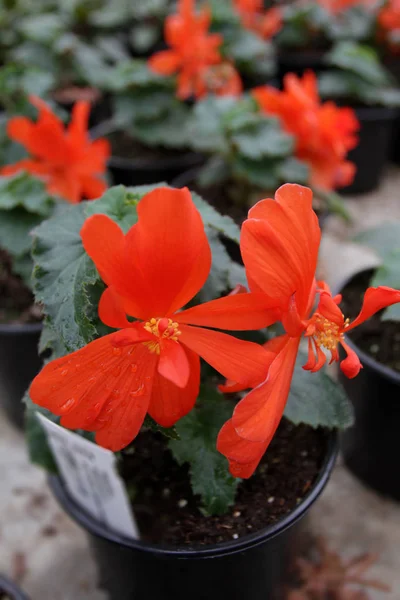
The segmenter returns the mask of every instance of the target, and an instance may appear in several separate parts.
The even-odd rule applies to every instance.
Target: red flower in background
[[[270,39],[280,31],[283,22],[281,9],[278,7],[273,7],[264,11],[263,0],[234,0],[234,5],[241,18],[244,27],[253,31],[265,39]]]
[[[231,473],[235,476],[245,478],[251,476],[274,435],[282,416],[287,401],[300,342],[303,336],[308,339],[309,355],[304,369],[314,372],[322,368],[326,361],[324,349],[331,353],[331,361],[339,361],[338,344],[342,344],[348,355],[339,365],[346,376],[352,378],[358,374],[362,366],[357,356],[344,341],[344,334],[362,323],[384,307],[400,302],[400,291],[386,287],[370,288],[366,291],[362,308],[357,318],[351,324],[343,315],[338,306],[341,296],[332,297],[328,287],[324,282],[315,282],[315,275],[321,234],[317,217],[312,208],[312,193],[310,189],[294,184],[288,184],[277,190],[275,199],[262,200],[252,208],[242,228],[241,249],[250,288],[253,292],[265,293],[265,307],[270,310],[283,325],[286,333],[266,344],[269,368],[267,378],[237,404],[231,420],[226,423],[219,434],[217,448],[229,459]],[[240,385],[223,386],[223,391],[238,391],[245,388]],[[314,313],[313,308],[318,296],[320,300]]]
[[[284,79],[284,92],[268,86],[256,88],[252,92],[262,111],[268,114],[277,116],[280,120],[284,129],[295,137],[295,153],[298,158],[308,163],[311,171],[311,184],[322,189],[329,190],[348,185],[353,181],[355,172],[354,164],[346,160],[347,153],[357,145],[358,139],[356,133],[359,128],[359,123],[353,110],[349,108],[339,108],[332,102],[321,103],[318,92],[317,79],[315,73],[309,71],[300,78],[293,74],[287,74]]]
[[[65,129],[62,122],[40,98],[32,96],[29,101],[40,111],[36,123],[25,117],[14,117],[7,122],[7,134],[13,140],[23,145],[31,156],[12,165],[7,165],[0,170],[1,175],[11,175],[23,170],[44,180],[49,193],[58,195],[69,202],[77,203],[83,199],[92,199],[100,197],[107,187],[102,177],[106,171],[106,163],[110,153],[109,143],[104,138],[91,142],[88,136],[88,120],[90,109],[90,103],[83,101],[77,102],[74,106],[69,126]]]
[[[393,51],[400,51],[400,0],[389,0],[379,13],[378,18],[378,22],[382,32],[388,40]],[[397,41],[389,39],[396,35]]]
[[[147,412],[163,427],[169,427],[193,408],[198,394],[200,378],[200,356],[226,377],[240,381],[246,387],[252,387],[265,378],[267,354],[263,347],[204,327],[238,330],[257,329],[272,323],[275,316],[265,309],[263,294],[238,294],[216,300],[179,312],[200,290],[208,277],[211,265],[211,252],[200,215],[193,203],[189,191],[160,188],[146,195],[138,205],[138,221],[125,236],[118,225],[105,215],[95,215],[86,220],[81,232],[84,247],[107,285],[99,304],[99,316],[104,324],[121,330],[95,340],[76,352],[48,363],[34,380],[30,389],[32,401],[61,416],[61,424],[68,428],[95,431],[98,444],[116,451],[128,445],[137,435]],[[127,319],[127,313],[137,319],[133,322]]]
[[[162,75],[168,76],[178,73],[178,85],[177,94],[179,98],[186,99],[192,96],[200,99],[210,91],[207,86],[208,78],[211,77],[215,87],[215,79],[217,71],[212,70],[215,64],[225,68],[219,89],[219,94],[225,93],[229,94],[233,88],[236,94],[240,77],[232,65],[225,64],[220,52],[220,48],[223,42],[222,36],[218,34],[210,34],[211,14],[207,8],[203,9],[200,13],[196,13],[194,0],[179,0],[178,14],[167,17],[165,23],[165,41],[171,49],[156,53],[149,60],[148,64],[151,70]],[[230,80],[226,81],[226,75],[229,67]]]

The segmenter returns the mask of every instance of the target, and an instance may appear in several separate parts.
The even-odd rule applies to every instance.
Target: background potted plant
[[[321,217],[329,211],[335,212],[348,219],[347,213],[340,198],[333,191],[342,171],[344,177],[352,177],[352,166],[345,161],[346,149],[356,142],[357,121],[350,110],[333,108],[333,114],[340,120],[344,114],[346,129],[326,126],[323,117],[325,110],[316,95],[316,83],[310,82],[315,88],[315,94],[310,93],[309,100],[302,104],[300,100],[308,97],[299,93],[287,110],[290,92],[281,92],[269,86],[254,89],[251,97],[246,96],[238,100],[231,98],[207,98],[195,107],[190,127],[193,148],[211,156],[204,167],[196,174],[194,170],[173,181],[176,186],[191,185],[196,181],[196,187],[213,204],[217,203],[219,210],[234,215],[235,219],[241,222],[250,206],[285,181],[300,183],[311,183],[315,191],[315,206]],[[341,153],[337,153],[334,142],[335,136],[343,140]],[[304,118],[305,111],[309,112],[309,118]]]
[[[1,309],[0,341],[2,402],[11,419],[20,426],[23,419],[22,396],[41,364],[37,349],[42,327],[42,312],[35,303],[31,291],[32,262],[30,256],[31,232],[42,221],[56,211],[62,211],[67,202],[79,202],[81,198],[100,195],[106,186],[101,176],[104,171],[108,151],[107,142],[101,140],[93,145],[87,138],[87,122],[90,106],[86,102],[76,105],[70,125],[66,130],[60,120],[41,99],[34,97],[30,100],[39,113],[36,123],[26,116],[16,116],[9,119],[6,126],[9,141],[20,148],[14,154],[14,158],[24,156],[12,164],[3,166],[0,172],[0,187]],[[6,151],[7,160],[12,160],[13,152]]]
[[[322,488],[333,463],[334,445],[326,430],[312,427],[342,427],[352,422],[349,407],[339,388],[323,373],[320,347],[323,343],[337,360],[336,343],[342,339],[338,328],[330,339],[321,314],[335,318],[329,302],[334,302],[324,284],[320,283],[321,302],[316,313],[299,329],[287,314],[286,294],[303,286],[297,298],[300,319],[310,309],[303,303],[313,284],[320,232],[311,204],[312,191],[296,186],[284,186],[271,201],[283,218],[274,235],[287,249],[277,254],[268,277],[261,275],[270,292],[239,293],[193,306],[170,317],[128,322],[113,302],[126,302],[124,294],[130,293],[130,310],[146,319],[152,303],[169,302],[170,286],[186,286],[171,307],[188,301],[208,272],[207,245],[199,224],[199,212],[213,249],[213,266],[201,299],[215,298],[221,294],[215,272],[223,247],[219,234],[238,242],[238,228],[229,217],[222,217],[195,194],[193,205],[188,191],[156,186],[126,189],[121,186],[109,190],[100,200],[71,207],[62,219],[55,215],[36,229],[33,253],[35,261],[35,289],[47,315],[48,338],[53,358],[31,385],[28,403],[29,424],[27,429],[33,460],[54,469],[34,414],[38,410],[67,427],[96,431],[97,442],[120,452],[120,471],[132,495],[132,501],[143,539],[131,540],[112,532],[72,501],[62,481],[56,477],[50,484],[63,507],[89,532],[102,575],[102,585],[117,599],[147,592],[155,598],[184,598],[189,584],[196,577],[195,598],[218,596],[222,589],[256,598],[277,592],[282,579],[289,542],[288,529],[306,512]],[[197,407],[190,411],[198,395],[196,387],[185,388],[191,403],[184,402],[171,381],[180,382],[186,367],[173,361],[166,372],[161,358],[168,349],[159,336],[174,344],[187,344],[231,380],[222,389],[230,392],[249,385],[250,376],[258,379],[268,368],[271,376],[238,404],[230,420],[234,403],[210,388],[202,388]],[[249,329],[281,318],[290,334],[273,338],[265,348],[204,328]],[[140,286],[137,277],[117,279],[125,246],[132,238],[143,244],[143,260],[149,260]],[[262,394],[272,412],[255,433],[242,418],[244,406],[254,406],[254,394]],[[169,394],[160,396],[158,385],[150,391],[149,361],[160,360],[157,369],[167,377]],[[242,233],[242,253],[252,276],[251,257],[270,255],[269,241],[258,251]],[[282,436],[287,449],[304,437],[312,436],[311,447],[296,449],[289,457],[272,458]],[[152,392],[151,417],[131,447],[124,450],[140,428],[146,412],[133,410],[135,402],[144,402]],[[128,406],[127,423],[99,416],[103,405],[109,414]],[[296,357],[303,332],[311,341],[308,360],[301,351],[295,368]],[[260,509],[249,509],[257,495],[260,478],[273,488],[262,488]],[[126,374],[130,382],[131,403],[125,404],[121,386]],[[341,363],[344,371],[351,377],[359,367],[352,358]],[[288,482],[294,502],[290,509],[281,486]],[[185,218],[186,235],[179,239],[177,214]],[[202,369],[202,382],[209,386],[219,380]],[[229,273],[244,271],[225,257],[223,262]],[[216,451],[215,444],[230,459],[231,478],[224,458]],[[124,364],[134,351],[134,369],[125,370]],[[150,345],[135,351],[129,346],[141,340]],[[399,300],[400,294],[392,289],[386,304]],[[291,463],[298,475],[280,476]],[[285,405],[287,419],[274,436]],[[302,480],[305,468],[296,462],[306,458],[307,484]],[[235,418],[240,419],[242,438],[235,433]],[[150,281],[153,291],[146,301],[143,294]],[[71,278],[64,278],[64,262],[68,261]],[[271,511],[274,524],[262,528],[271,517],[260,516]],[[196,278],[183,276],[188,268],[196,270]],[[303,252],[300,260],[296,248],[298,235]],[[135,294],[142,295],[142,310],[133,298]],[[254,224],[250,217],[246,230],[250,235]],[[54,298],[55,289],[64,297],[62,302]],[[260,351],[269,353],[269,368]],[[314,476],[307,470],[318,463]],[[262,460],[254,480],[250,476]],[[300,368],[304,361],[311,375]],[[301,242],[302,236],[309,240],[308,247]],[[130,255],[138,269],[137,256]],[[279,261],[287,261],[283,272]],[[261,458],[274,437],[270,450]],[[160,306],[152,311],[162,315]],[[175,407],[174,417],[166,415]],[[118,323],[122,330],[112,332]],[[263,439],[254,443],[254,435]],[[206,254],[199,254],[201,244]]]
[[[356,418],[354,425],[343,435],[342,444],[345,461],[348,467],[364,482],[371,487],[398,500],[400,499],[400,488],[397,478],[392,476],[396,461],[396,434],[399,417],[398,400],[400,380],[398,356],[399,332],[399,310],[397,304],[375,315],[371,320],[349,336],[348,342],[362,358],[364,368],[357,379],[353,381],[347,381],[342,377],[342,381],[355,408]],[[381,266],[372,271],[364,271],[355,275],[342,287],[343,302],[349,315],[354,315],[359,308],[361,288],[366,282],[373,286],[383,285],[390,286],[398,286],[400,281],[398,239],[400,232],[400,225],[396,221],[364,232],[355,237],[356,241],[373,249],[381,260]]]
[[[343,191],[350,193],[362,193],[371,191],[378,186],[383,175],[384,168],[388,161],[392,140],[394,125],[400,104],[400,91],[389,73],[384,67],[375,51],[370,47],[343,41],[333,48],[326,58],[327,63],[335,68],[320,75],[319,85],[321,96],[353,106],[360,124],[359,143],[351,152],[349,157],[358,167],[353,183]]]
[[[109,80],[109,86],[114,94],[113,121],[100,128],[96,132],[112,131],[111,138],[116,154],[110,161],[110,168],[114,177],[114,183],[133,184],[150,183],[162,180],[169,182],[183,171],[202,162],[202,157],[188,151],[189,141],[188,123],[194,100],[210,93],[220,95],[238,95],[241,91],[241,80],[233,65],[224,59],[221,50],[223,39],[220,34],[210,33],[211,13],[207,6],[197,13],[192,0],[181,0],[176,13],[167,17],[165,21],[165,38],[169,48],[152,54],[147,63],[138,60],[119,65]]]
[[[279,73],[281,80],[287,72],[293,72],[299,75],[310,69],[318,73],[327,69],[323,57],[338,40],[359,41],[364,41],[370,38],[374,29],[376,11],[366,2],[361,0],[337,1],[325,0],[327,1],[296,2],[286,5],[282,11],[282,27],[276,38],[278,54]]]

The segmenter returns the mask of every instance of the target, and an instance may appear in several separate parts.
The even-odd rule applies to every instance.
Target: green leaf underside
[[[297,360],[288,400],[284,413],[287,418],[296,425],[303,423],[315,427],[322,427],[343,429],[351,426],[354,420],[352,407],[343,388],[339,383],[334,381],[322,370],[315,373],[311,373],[302,369],[302,365],[306,364],[307,360],[306,352],[300,351]]]
[[[170,441],[169,445],[174,457],[179,464],[189,463],[190,470],[190,477],[194,493],[200,495],[204,514],[209,515],[226,513],[234,501],[239,480],[232,477],[229,473],[227,467],[227,460],[216,449],[216,439],[219,431],[224,423],[230,418],[232,411],[232,405],[214,389],[202,388],[197,405],[190,413],[176,424],[176,428],[180,441]]]

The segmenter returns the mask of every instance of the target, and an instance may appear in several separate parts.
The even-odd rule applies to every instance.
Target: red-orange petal
[[[266,307],[268,300],[263,293],[235,293],[235,294],[214,300],[208,302],[185,310],[175,315],[174,319],[180,323],[230,330],[242,331],[245,330],[257,330],[268,326],[279,320],[280,312]]]
[[[90,102],[84,101],[78,101],[73,106],[71,118],[67,131],[68,138],[72,145],[76,147],[84,147],[88,142],[88,125],[91,106]]]
[[[148,317],[171,315],[177,310],[189,302],[202,287],[207,279],[211,266],[211,252],[200,214],[194,204],[188,189],[158,188],[142,198],[138,205],[138,223],[131,228],[126,237],[126,260],[128,264],[128,270],[115,281],[115,287],[124,293],[125,297],[142,308],[142,313],[146,312]]]
[[[288,338],[286,345],[277,355],[270,367],[266,381],[250,392],[244,399],[239,402],[234,411],[232,419],[236,431],[240,437],[253,442],[265,442],[269,444],[277,428],[281,418],[287,401],[296,360],[300,338]]]
[[[128,271],[125,267],[124,259],[125,237],[120,227],[111,219],[107,216],[102,214],[97,214],[87,218],[80,232],[80,233],[85,250],[95,264],[103,280],[107,284],[111,284],[114,278],[126,278]]]
[[[157,369],[159,374],[180,388],[185,388],[188,382],[190,373],[190,367],[185,349],[179,342],[167,339],[162,341],[160,355]]]
[[[107,185],[105,181],[101,179],[94,175],[82,175],[80,178],[80,182],[82,189],[82,197],[89,200],[96,199],[102,196],[107,189]]]
[[[320,231],[317,218],[312,208],[312,193],[310,189],[294,184],[286,184],[277,190],[275,200],[269,199],[260,201],[249,212],[249,218],[242,225],[241,250],[249,282],[253,282],[267,294],[272,306],[281,305],[286,311],[291,296],[295,293],[298,311],[301,318],[305,318],[310,299],[310,294],[314,281],[320,238]]]
[[[181,65],[181,57],[175,51],[171,50],[166,50],[158,52],[149,58],[148,63],[149,68],[156,73],[163,75],[170,75],[174,74],[178,70]]]
[[[342,328],[344,324],[344,317],[342,312],[338,306],[334,299],[329,292],[321,292],[319,303],[317,308],[317,312],[330,321]]]
[[[227,379],[241,383],[247,388],[257,385],[266,378],[269,356],[262,346],[254,343],[241,340],[220,332],[186,325],[180,325],[181,333],[180,342],[195,352]]]
[[[376,288],[368,288],[364,296],[363,304],[359,314],[346,330],[346,332],[356,327],[368,319],[378,311],[389,306],[400,302],[400,291],[384,286],[380,286]]]
[[[340,367],[343,373],[350,379],[351,379],[357,376],[363,367],[355,351],[350,348],[343,340],[341,343],[347,354],[347,357],[340,362]]]
[[[98,307],[98,313],[101,320],[104,324],[112,328],[121,329],[129,327],[130,323],[127,318],[120,298],[110,286],[103,293],[100,299]]]
[[[229,470],[234,477],[249,478],[254,472],[266,450],[268,444],[265,442],[251,442],[238,436],[233,425],[232,420],[228,420],[224,425],[220,431],[217,440],[217,450],[229,459]]]
[[[181,418],[190,412],[194,406],[199,393],[200,379],[200,360],[197,354],[185,348],[185,350],[189,364],[190,375],[185,388],[178,387],[170,381],[158,373],[155,374],[153,385],[152,394],[148,411],[150,415],[157,423],[163,427],[171,427]]]
[[[62,416],[61,424],[69,428],[96,431],[100,430],[98,443],[115,451],[127,445],[135,436],[146,412],[151,392],[151,383],[157,359],[141,343],[132,348],[112,348],[113,333],[92,342],[83,348],[71,354],[48,363],[33,381],[30,390],[32,401],[58,415]]]

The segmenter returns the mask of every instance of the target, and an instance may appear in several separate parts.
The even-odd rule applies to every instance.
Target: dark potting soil
[[[380,311],[364,323],[350,332],[349,336],[354,343],[361,348],[364,352],[372,357],[377,361],[399,372],[400,372],[400,323],[392,321],[382,321],[381,316],[384,311]],[[343,300],[340,306],[344,315],[352,319],[356,317],[360,311],[365,291],[370,285],[371,279],[373,275],[373,269],[359,274],[352,279],[342,291]]]
[[[225,516],[203,516],[199,509],[200,499],[191,492],[187,465],[178,466],[167,447],[167,441],[162,435],[144,431],[136,438],[132,454],[123,454],[121,473],[131,493],[133,508],[143,540],[154,543],[164,543],[176,546],[195,545],[207,545],[233,540],[254,532],[276,522],[293,510],[310,489],[319,473],[326,452],[327,438],[324,429],[315,430],[307,426],[295,426],[283,419],[273,440],[254,475],[240,483],[235,504]]]
[[[0,248],[0,323],[32,323],[41,321],[42,315],[40,308],[34,304],[34,299],[32,293],[19,276],[13,274],[12,269],[11,260],[7,252]]]
[[[167,157],[169,158],[182,156],[185,152],[181,150],[168,149],[161,147],[153,147],[147,146],[134,139],[128,134],[120,131],[110,133],[106,136],[111,144],[111,151],[113,156],[129,159],[136,159],[152,161],[165,159]]]

